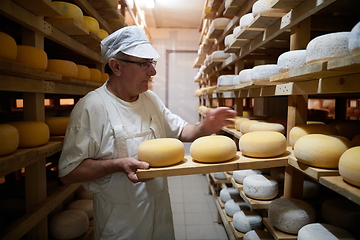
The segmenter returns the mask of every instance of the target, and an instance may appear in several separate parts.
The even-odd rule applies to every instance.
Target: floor
[[[171,198],[171,202],[173,213],[176,240],[228,240],[226,232],[222,224],[217,224],[217,211],[214,199],[212,195],[208,193],[208,183],[205,175],[198,174],[200,175],[189,175],[168,177],[169,186],[169,190]]]

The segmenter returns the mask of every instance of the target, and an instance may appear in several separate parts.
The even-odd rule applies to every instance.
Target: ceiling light
[[[148,8],[154,8],[155,4],[154,0],[146,0],[145,2],[145,6]]]

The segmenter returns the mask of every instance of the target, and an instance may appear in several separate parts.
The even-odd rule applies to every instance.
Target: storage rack
[[[215,86],[217,78],[224,74],[237,74],[243,69],[254,67],[256,62],[264,63],[276,63],[277,58],[281,53],[291,50],[305,49],[308,42],[314,37],[330,32],[350,31],[360,19],[351,9],[360,7],[356,1],[316,0],[272,0],[272,8],[284,9],[281,13],[259,14],[249,26],[241,30],[232,44],[225,48],[223,40],[238,24],[240,18],[245,14],[251,12],[251,7],[256,0],[234,1],[227,1],[230,6],[226,9],[224,1],[208,0],[204,7],[210,7],[213,12],[204,14],[200,29],[201,35],[199,45],[204,44],[194,63],[195,68],[201,67],[206,56],[217,50],[223,50],[232,56],[219,62],[208,64],[205,68],[203,77],[199,76],[195,81],[199,84],[199,88]],[[307,100],[312,97],[335,97],[340,104],[336,105],[336,115],[338,119],[344,119],[344,97],[360,98],[360,56],[348,56],[342,58],[291,69],[286,73],[271,77],[266,84],[243,84],[227,87],[218,87],[211,93],[203,93],[199,96],[199,104],[209,107],[229,106],[235,109],[240,116],[242,116],[244,99],[257,99],[261,106],[267,106],[266,101],[270,106],[272,100],[281,97],[285,98],[287,109],[287,134],[293,126],[305,123],[307,119]],[[292,154],[285,165],[284,197],[302,198],[302,186],[304,177],[309,177],[329,189],[343,196],[360,205],[360,189],[352,186],[343,181],[337,170],[327,170],[306,166],[296,161]],[[214,196],[219,215],[219,219],[224,225],[230,239],[242,239],[244,234],[237,231],[232,224],[232,220],[225,214],[217,193],[219,191],[213,183],[209,181],[209,185]],[[231,17],[231,22],[211,39],[206,39],[211,21],[218,17]],[[273,228],[268,219],[264,217],[264,224],[276,239],[296,239],[296,236],[285,234]],[[219,133],[232,137],[237,143],[241,136],[239,132],[231,128],[224,127]],[[241,195],[253,209],[265,207],[251,201],[242,193]],[[332,13],[340,13],[345,8],[348,14],[344,20]],[[235,183],[232,179],[232,184],[228,185],[222,184],[223,188],[231,186],[241,190],[241,185]],[[274,108],[264,112],[263,115],[274,116]],[[203,115],[199,114],[199,119],[203,119]]]

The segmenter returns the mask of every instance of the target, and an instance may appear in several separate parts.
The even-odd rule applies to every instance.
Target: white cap
[[[120,51],[128,55],[143,58],[151,59],[160,57],[159,55],[150,43],[144,31],[140,28],[136,26],[128,26],[120,29],[114,32],[102,40],[100,45],[103,59],[104,63],[107,64],[110,58],[114,57],[116,53]]]

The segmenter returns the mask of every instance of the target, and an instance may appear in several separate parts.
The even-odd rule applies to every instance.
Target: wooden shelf
[[[215,184],[221,184],[225,183],[226,184],[231,183],[231,176],[225,172],[223,172],[226,178],[227,179],[219,179],[215,177],[214,173],[210,173],[210,176]]]
[[[240,195],[243,199],[249,206],[252,209],[268,209],[270,203],[274,200],[281,197],[282,195],[282,191],[279,190],[279,194],[273,199],[269,200],[259,200],[251,198],[246,195],[243,190],[241,192],[240,190]]]
[[[33,1],[25,0],[15,0],[16,4],[17,3],[29,11],[38,16],[61,16],[60,12],[58,10],[57,6],[50,1],[44,0],[31,0]]]
[[[277,229],[273,227],[273,226],[268,218],[263,218],[263,222],[265,226],[272,235],[276,240],[295,240],[297,239],[297,235],[288,234]]]
[[[49,17],[45,18],[46,23],[47,22],[58,29],[62,31],[68,35],[72,36],[73,35],[88,35],[89,33],[89,29],[84,25],[76,20],[72,18],[67,19],[59,18],[54,18]]]
[[[320,183],[330,189],[334,191],[354,202],[360,205],[360,188],[351,185],[345,182],[341,176],[321,176],[319,180]]]
[[[231,182],[233,187],[239,191],[242,191],[243,189],[243,185],[242,184],[235,181],[234,178],[231,178]]]

